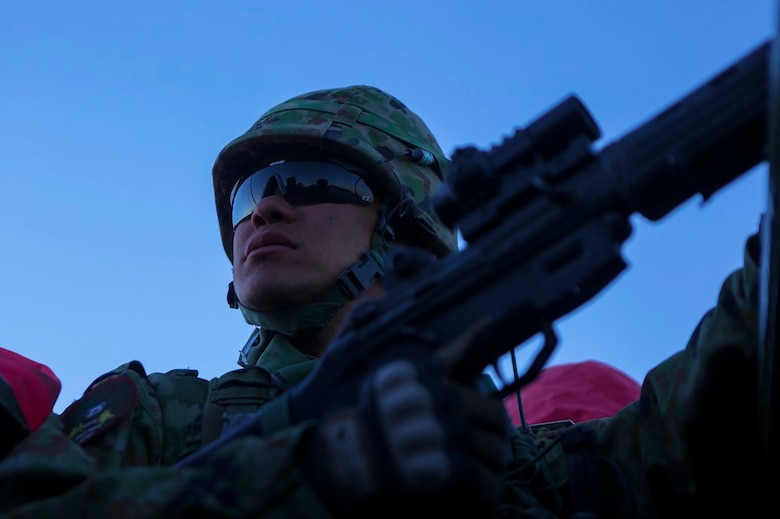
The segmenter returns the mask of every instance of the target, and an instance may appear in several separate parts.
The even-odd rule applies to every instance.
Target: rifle
[[[526,373],[500,390],[503,396],[534,379],[558,343],[551,323],[593,298],[626,267],[620,247],[632,232],[630,218],[635,212],[655,222],[699,192],[705,201],[718,190],[766,159],[769,41],[765,43],[632,132],[597,152],[592,145],[601,132],[581,101],[572,95],[534,122],[485,152],[472,146],[455,149],[446,183],[433,197],[434,208],[444,223],[459,229],[468,246],[457,254],[435,261],[409,247],[392,249],[383,281],[388,294],[357,308],[334,347],[354,350],[366,364],[392,350],[401,330],[410,328],[430,334],[439,345],[453,340],[472,324],[486,318],[491,323],[453,360],[452,377],[465,381],[472,380],[501,357],[536,334],[543,333],[546,341]]]
[[[386,259],[385,294],[357,305],[327,351],[341,362],[329,362],[329,375],[334,387],[353,388],[360,375],[398,355],[397,346],[411,335],[434,348],[419,355],[440,354],[446,358],[452,378],[472,383],[504,355],[541,332],[545,341],[525,373],[496,391],[501,398],[530,382],[544,366],[559,342],[552,323],[597,295],[627,266],[621,254],[621,245],[632,233],[630,218],[635,213],[656,221],[699,192],[705,200],[718,190],[766,159],[768,86],[768,41],[650,120],[598,152],[593,144],[602,134],[584,104],[573,94],[529,125],[486,151],[470,146],[455,149],[447,180],[433,196],[434,209],[446,225],[458,228],[468,245],[457,253],[437,259],[421,249],[403,246],[393,248]],[[181,463],[188,464],[239,435],[263,434],[263,411]],[[338,388],[328,398],[339,402]],[[461,340],[465,330],[471,333],[468,341]],[[441,345],[457,345],[440,352]]]

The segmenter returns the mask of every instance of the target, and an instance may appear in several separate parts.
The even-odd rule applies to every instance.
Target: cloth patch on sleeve
[[[134,407],[137,400],[137,389],[131,378],[126,375],[117,375],[106,379],[85,393],[82,398],[73,403],[63,412],[62,417],[65,432],[69,438],[82,445],[110,429],[127,417]]]

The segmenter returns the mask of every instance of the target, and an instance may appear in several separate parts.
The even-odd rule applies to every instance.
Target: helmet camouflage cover
[[[283,157],[284,149],[294,150],[309,147],[339,156],[356,164],[366,171],[389,211],[397,211],[399,218],[390,221],[399,242],[424,248],[438,255],[444,255],[457,249],[457,240],[454,231],[443,225],[434,212],[430,196],[441,185],[443,174],[449,162],[426,124],[396,98],[374,87],[360,86],[315,91],[295,97],[270,109],[245,133],[226,145],[219,154],[212,168],[216,205],[223,246],[228,257],[232,260],[233,228],[231,214],[231,193],[236,182],[272,161]],[[437,161],[429,166],[411,161],[405,154],[409,150],[419,148],[430,152]]]

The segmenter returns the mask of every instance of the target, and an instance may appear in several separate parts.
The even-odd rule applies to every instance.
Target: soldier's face
[[[376,204],[362,206],[345,203],[320,203],[305,205],[294,205],[281,196],[266,196],[258,202],[252,215],[238,224],[235,230],[233,245],[233,282],[238,299],[248,308],[262,312],[280,310],[314,302],[330,287],[340,273],[357,260],[369,249],[379,210]]]

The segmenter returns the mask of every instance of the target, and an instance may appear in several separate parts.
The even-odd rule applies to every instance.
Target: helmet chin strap
[[[366,290],[384,274],[384,259],[391,246],[387,237],[392,237],[392,233],[387,225],[380,225],[373,234],[371,248],[357,261],[340,274],[334,283],[317,302],[293,308],[269,312],[258,312],[244,306],[238,299],[235,293],[232,282],[229,284],[228,301],[231,307],[240,309],[246,321],[265,330],[293,337],[310,335],[318,332],[326,327],[346,303],[354,299]]]

